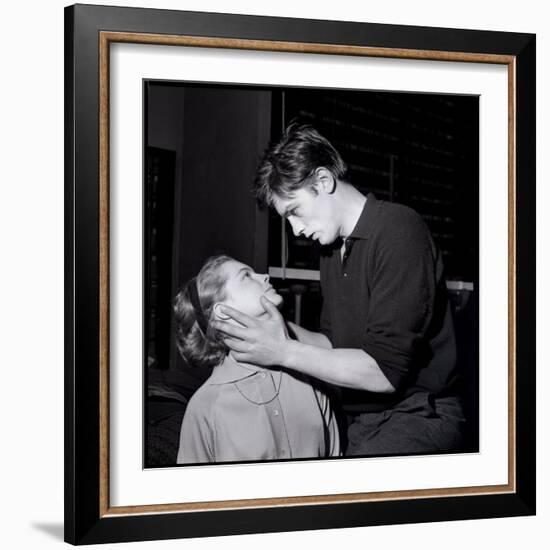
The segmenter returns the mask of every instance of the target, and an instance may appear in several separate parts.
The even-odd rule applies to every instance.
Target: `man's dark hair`
[[[284,198],[289,198],[296,190],[312,184],[311,177],[317,168],[323,167],[330,171],[335,179],[343,179],[346,173],[347,168],[340,155],[327,139],[325,138],[311,125],[292,122],[285,130],[279,142],[271,145],[266,151],[259,165],[254,185],[255,196],[262,205],[272,206],[274,195]]]

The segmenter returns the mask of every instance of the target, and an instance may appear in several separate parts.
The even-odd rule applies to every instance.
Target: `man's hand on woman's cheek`
[[[232,351],[232,355],[237,361],[246,362],[263,366],[271,366],[283,364],[284,345],[290,338],[284,321],[276,306],[266,298],[262,297],[261,302],[267,314],[258,318],[251,317],[228,306],[222,306],[221,312],[237,322],[240,326],[234,324],[228,321],[215,321],[213,327],[224,333],[227,337],[224,341]]]

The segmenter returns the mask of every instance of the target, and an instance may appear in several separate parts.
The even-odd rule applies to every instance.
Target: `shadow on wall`
[[[63,523],[34,523],[30,526],[35,530],[44,533],[54,539],[63,542],[64,540],[64,527]]]

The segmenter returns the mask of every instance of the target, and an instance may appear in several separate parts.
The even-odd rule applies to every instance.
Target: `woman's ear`
[[[218,302],[214,304],[213,309],[214,315],[217,320],[227,320],[231,318],[227,315],[228,314],[223,313],[222,309],[223,303],[219,302]]]

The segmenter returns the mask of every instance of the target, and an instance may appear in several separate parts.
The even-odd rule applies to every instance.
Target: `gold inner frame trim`
[[[100,372],[100,466],[99,509],[100,517],[132,515],[291,506],[337,504],[394,500],[515,493],[516,489],[516,341],[515,337],[516,317],[516,243],[515,239],[516,199],[515,141],[516,127],[516,56],[494,54],[383,48],[330,44],[306,43],[139,33],[103,32],[99,32],[99,81],[100,107],[99,148],[100,154],[99,211],[100,315],[99,340]],[[508,394],[508,483],[504,485],[324,495],[201,502],[110,507],[109,436],[109,265],[110,260],[109,241],[109,121],[110,43],[128,43],[281,52],[409,59],[439,61],[502,64],[508,67],[508,282],[509,343]]]
[[[516,92],[516,62],[515,57],[508,65],[508,301],[508,337],[509,341],[508,350],[508,437],[509,441],[508,450],[508,461],[509,467],[508,482],[515,492],[516,488],[516,345]]]

